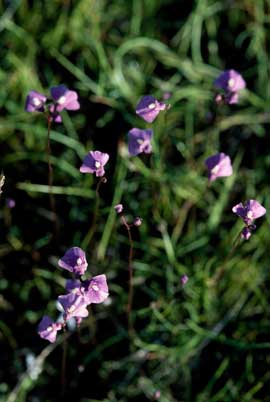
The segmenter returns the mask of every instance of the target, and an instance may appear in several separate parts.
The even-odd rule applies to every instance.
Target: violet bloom
[[[143,222],[142,218],[138,217],[135,217],[134,222],[133,220],[133,225],[138,227],[141,226],[142,222]]]
[[[181,284],[184,286],[188,281],[189,279],[187,275],[185,273],[183,276],[182,274],[180,281],[181,279]]]
[[[50,317],[48,316],[44,316],[38,326],[38,332],[41,338],[45,339],[51,342],[51,343],[55,342],[57,334],[57,331],[61,330],[63,324],[59,323],[54,323]]]
[[[107,153],[103,153],[99,151],[90,151],[86,156],[83,161],[83,163],[81,167],[80,168],[80,172],[83,173],[90,173],[94,174],[95,173],[97,177],[102,177],[105,173],[104,166],[105,166],[109,159],[109,155]]]
[[[101,303],[108,297],[109,293],[106,279],[106,275],[102,274],[104,275],[99,275],[94,277],[90,280],[85,283],[86,294],[87,300],[88,298],[89,303]]]
[[[241,234],[241,238],[247,240],[250,238],[252,233],[250,227],[246,226],[245,226],[242,231]],[[253,226],[255,226],[254,224]]]
[[[63,295],[58,297],[58,300],[62,306],[65,312],[65,320],[68,320],[73,317],[79,317],[83,318],[88,316],[88,312],[87,307],[90,303],[85,297],[78,295],[74,293],[70,293],[67,295]]]
[[[47,99],[46,96],[36,91],[33,90],[29,92],[29,93],[27,96],[25,106],[25,111],[30,112],[44,112],[45,110],[45,106],[44,108]]]
[[[61,259],[59,259],[58,264],[60,267],[76,274],[80,276],[84,274],[87,268],[88,264],[86,260],[85,252],[80,248],[78,247],[71,247],[73,248],[69,249]]]
[[[208,170],[208,175],[209,181],[213,181],[217,179],[219,177],[226,177],[232,175],[233,171],[231,163],[231,160],[229,156],[223,153],[218,153],[206,159],[205,162],[206,165]]]
[[[16,205],[16,204],[15,200],[11,198],[7,198],[6,200],[6,204],[7,208],[11,209],[15,207]]]
[[[53,121],[57,123],[61,123],[62,122],[62,118],[60,114],[60,112],[64,110],[64,109],[69,110],[77,110],[81,107],[78,101],[78,96],[77,92],[69,90],[65,85],[60,85],[56,87],[52,87],[50,90],[52,98],[53,98],[54,104],[50,106],[49,111],[50,109],[50,116]]]
[[[245,88],[246,87],[246,83],[241,74],[236,71],[232,69],[224,71],[220,74],[214,82],[214,85],[218,88],[222,89],[226,92],[236,93],[240,90]]]
[[[158,115],[160,111],[165,110],[167,106],[162,102],[160,102],[152,96],[150,95],[145,95],[139,102],[136,107],[136,114],[138,115],[148,123],[152,123]]]
[[[234,104],[238,103],[239,97],[239,91],[246,87],[246,83],[241,74],[236,71],[232,69],[231,70],[227,70],[220,74],[218,78],[214,82],[215,87],[224,90],[224,95],[218,94],[216,98],[216,103],[220,103],[223,101],[228,104]]]
[[[121,214],[123,211],[123,205],[122,204],[118,204],[114,206],[114,208],[117,214]]]
[[[78,101],[78,96],[77,92],[70,90],[64,85],[60,85],[56,87],[53,87],[50,89],[51,95],[56,106],[56,112],[60,112],[65,109],[68,110],[77,110],[81,107]]]
[[[258,201],[254,200],[249,200],[244,204],[240,203],[236,205],[232,208],[232,211],[237,215],[242,218],[244,222],[247,226],[252,225],[253,221],[262,216],[266,214],[266,210]]]
[[[152,149],[151,142],[150,143],[153,132],[151,129],[147,129],[143,130],[136,128],[134,128],[129,131],[128,136],[128,147],[129,153],[131,156],[135,156],[141,153],[151,153]]]

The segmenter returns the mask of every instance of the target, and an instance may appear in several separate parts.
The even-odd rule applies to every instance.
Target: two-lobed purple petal
[[[62,258],[58,260],[58,265],[62,268],[81,276],[82,275],[84,274],[87,268],[88,264],[86,260],[86,256],[84,251],[81,248],[77,247],[72,247],[72,248],[68,250]]]
[[[129,131],[128,136],[128,147],[129,153],[131,156],[135,156],[141,153],[151,153],[152,149],[151,140],[153,134],[153,130],[149,129],[144,129],[144,130],[136,128],[134,128]]]
[[[218,153],[216,154],[211,156],[205,160],[205,163],[208,170],[208,175],[209,181],[213,181],[215,180],[219,177],[227,177],[232,175],[233,171],[231,163],[231,160],[229,156],[223,153]]]
[[[244,220],[245,223],[249,225],[250,224],[256,219],[266,214],[266,210],[258,201],[254,200],[249,200],[244,204],[240,203],[234,206],[232,209],[233,212]]]
[[[109,160],[109,156],[107,153],[103,153],[99,151],[90,151],[85,157],[82,165],[80,168],[80,172],[83,173],[89,173],[94,174],[98,177],[100,177],[104,176],[105,172],[104,167],[108,161]]]
[[[44,316],[38,326],[38,332],[41,338],[45,339],[52,343],[56,341],[57,331],[61,330],[62,326],[62,324],[53,322],[53,320],[48,316]]]
[[[166,104],[162,102],[160,102],[152,96],[150,95],[146,95],[140,100],[136,107],[136,114],[138,115],[148,123],[152,123],[156,118],[160,112],[161,111],[166,109]]]

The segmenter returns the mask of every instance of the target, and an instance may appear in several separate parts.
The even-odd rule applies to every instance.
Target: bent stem
[[[53,182],[53,168],[51,162],[51,149],[50,138],[51,124],[51,120],[48,116],[47,119],[48,126],[47,135],[47,153],[48,173],[48,185],[50,202],[50,206],[53,218],[54,232],[55,237],[58,237],[59,229],[59,224],[57,215],[56,211],[55,200],[52,190]]]
[[[124,215],[121,215],[121,220],[126,229],[128,234],[129,244],[128,268],[129,274],[129,283],[128,302],[127,306],[128,328],[128,332],[131,337],[134,330],[132,320],[132,314],[133,292],[133,263],[132,265],[133,259],[133,242],[131,232],[131,227],[133,226],[128,224]]]
[[[91,225],[87,233],[82,242],[81,248],[84,249],[88,247],[95,232],[96,228],[96,224],[98,216],[100,201],[100,193],[99,193],[101,185],[106,183],[107,181],[106,177],[101,177],[97,185],[96,190],[96,199],[93,217]]]

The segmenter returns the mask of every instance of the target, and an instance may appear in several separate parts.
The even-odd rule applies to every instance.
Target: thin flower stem
[[[121,220],[126,229],[128,234],[129,244],[128,268],[129,274],[129,285],[128,302],[127,306],[128,326],[128,330],[130,337],[134,331],[133,325],[132,322],[132,315],[133,293],[133,241],[131,233],[131,227],[133,226],[128,224],[124,215],[121,215]]]
[[[65,338],[63,342],[63,354],[62,358],[61,375],[61,387],[62,397],[66,392],[66,370],[67,352],[67,339]]]
[[[100,203],[100,193],[99,193],[101,185],[106,183],[107,181],[106,177],[101,177],[97,185],[96,190],[96,199],[93,217],[91,225],[87,233],[82,242],[82,246],[81,244],[82,249],[84,249],[88,247],[94,234],[96,230],[96,224],[98,216],[99,209]]]
[[[53,168],[51,162],[51,149],[50,138],[51,124],[51,120],[48,116],[47,119],[48,126],[47,135],[47,152],[48,172],[48,185],[50,201],[50,206],[53,218],[54,232],[55,237],[58,237],[59,229],[59,224],[57,215],[56,211],[55,200],[52,190],[53,182]]]

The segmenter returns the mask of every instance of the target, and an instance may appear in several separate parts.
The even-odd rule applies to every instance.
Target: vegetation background
[[[1,61],[0,66],[0,125],[1,165],[6,177],[0,212],[0,340],[1,344],[0,401],[29,402],[69,400],[82,402],[151,401],[159,389],[161,402],[233,402],[270,401],[270,390],[269,215],[259,221],[255,234],[229,255],[234,240],[241,229],[241,221],[231,213],[232,205],[255,197],[269,210],[270,138],[269,134],[270,110],[269,52],[270,46],[270,0],[264,0],[46,0],[42,1],[8,0],[0,2]],[[109,303],[95,306],[79,335],[75,330],[67,340],[67,359],[64,390],[61,384],[63,335],[54,346],[39,338],[36,332],[37,324],[45,313],[57,318],[56,299],[64,290],[66,274],[57,267],[57,260],[69,247],[85,245],[91,274],[107,273],[110,291]],[[63,115],[63,124],[54,126],[51,133],[56,207],[61,226],[58,242],[51,242],[52,222],[47,183],[46,122],[42,115],[25,113],[24,104],[27,93],[32,89],[47,93],[49,87],[62,83],[79,92],[81,110]],[[154,121],[154,150],[150,157],[127,157],[127,131],[134,126],[144,128],[145,124],[133,111],[141,95],[151,94],[161,99],[166,92],[171,93],[171,109]],[[143,218],[143,225],[132,232],[135,242],[135,292],[133,316],[136,334],[130,342],[127,332],[126,309],[128,290],[128,238],[113,209],[118,202],[123,202],[129,220],[138,215]],[[98,223],[92,238],[85,238],[93,218],[96,178],[80,174],[79,169],[83,157],[91,148],[110,153],[110,163],[106,170],[107,184],[102,186]],[[242,73],[248,85],[239,105],[217,107],[214,102],[213,81],[222,70],[232,68]],[[234,176],[217,181],[208,189],[204,159],[217,151],[228,152],[234,163]],[[6,207],[7,196],[16,199],[16,207],[11,210]],[[186,273],[190,279],[185,287],[181,287],[180,276]]]

